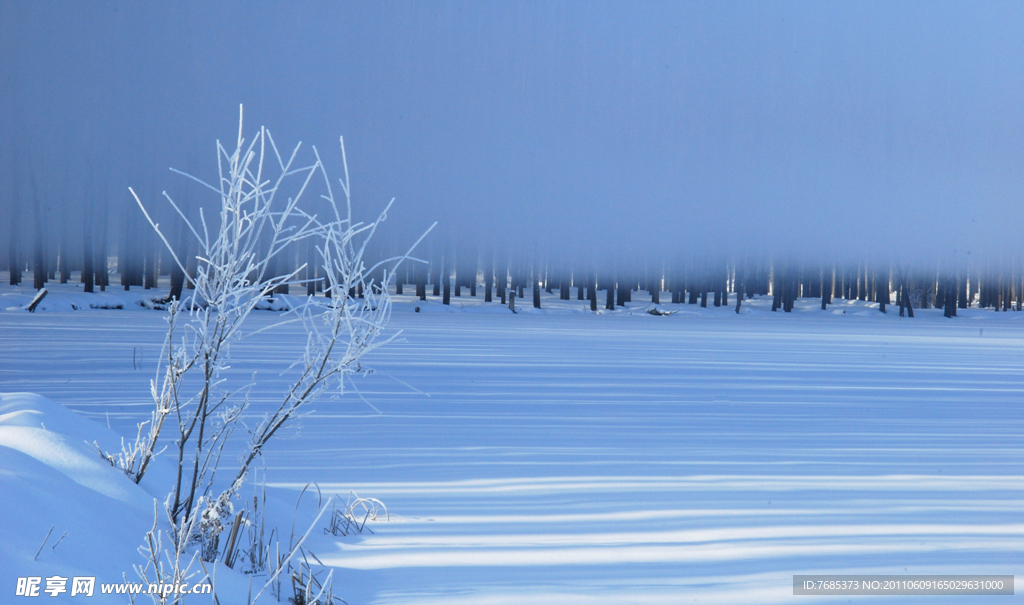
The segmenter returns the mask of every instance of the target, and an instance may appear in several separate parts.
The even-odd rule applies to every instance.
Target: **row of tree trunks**
[[[441,274],[452,274],[446,298],[463,296],[465,287],[472,298],[482,286],[484,302],[507,301],[509,286],[522,298],[526,285],[537,295],[540,288],[552,293],[557,288],[560,301],[572,299],[572,288],[576,288],[576,299],[597,310],[599,290],[606,289],[613,309],[632,302],[632,292],[645,290],[653,304],[661,304],[663,293],[670,293],[673,304],[728,306],[733,293],[738,313],[744,298],[771,293],[773,310],[791,312],[798,298],[819,298],[824,310],[837,298],[877,303],[879,311],[886,312],[893,301],[905,316],[917,308],[942,308],[946,316],[955,317],[957,310],[975,306],[1003,311],[1020,310],[1024,307],[1024,263],[928,275],[913,273],[897,275],[895,269],[872,264],[800,267],[753,262],[718,267],[686,265],[674,270],[660,271],[644,270],[615,279],[561,265],[551,268],[544,266],[528,270],[527,265],[467,264],[457,267],[445,256],[440,263],[407,264],[395,284],[400,295],[409,284],[415,285],[417,299],[426,300],[431,283],[433,296],[443,296]],[[57,236],[48,241],[44,213],[36,205],[27,235],[13,226],[8,231],[6,262],[11,286],[20,284],[24,270],[31,270],[35,289],[40,289],[53,278],[67,284],[73,271],[79,271],[85,293],[108,286],[106,225],[83,221],[80,248],[67,245],[71,239],[65,228],[56,229]],[[175,254],[190,264],[188,272],[182,271],[140,221],[128,218],[117,252],[117,266],[123,287],[157,288],[160,275],[169,275],[172,298],[180,298],[184,289],[192,285],[188,276],[195,268],[194,252],[177,240]],[[298,278],[305,281],[307,296],[323,292],[322,279],[310,260],[311,248],[280,257],[275,272],[284,275],[304,261],[308,266]],[[277,291],[287,293],[287,283]],[[20,211],[15,207],[12,218]]]

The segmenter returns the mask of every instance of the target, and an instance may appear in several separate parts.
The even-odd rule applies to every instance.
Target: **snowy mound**
[[[140,561],[136,549],[152,523],[154,498],[119,471],[105,463],[89,443],[95,440],[102,446],[114,448],[121,438],[105,427],[88,420],[41,396],[26,393],[0,394],[0,493],[0,523],[4,528],[4,543],[0,551],[0,565],[8,577],[43,577],[53,577],[95,576],[97,583],[121,581],[123,573],[133,580],[132,564]],[[125,597],[94,594],[95,602],[123,603]],[[13,594],[14,585],[3,587],[5,594]],[[52,526],[49,539],[39,550]]]
[[[106,451],[118,451],[122,438],[106,427],[85,418],[44,397],[29,393],[0,394],[0,505],[0,525],[3,529],[3,539],[0,543],[0,569],[4,570],[3,594],[14,595],[16,578],[41,577],[39,596],[51,599],[45,591],[47,578],[57,576],[70,579],[59,599],[70,599],[71,577],[95,577],[95,587],[91,603],[126,603],[126,595],[101,594],[101,583],[139,582],[132,565],[144,563],[137,549],[153,524],[154,499],[163,500],[159,485],[170,485],[173,469],[166,459],[155,458],[141,487],[102,459],[91,443],[95,442]],[[222,600],[225,594],[240,594],[247,584],[245,577],[218,565],[218,591]],[[186,597],[186,602],[209,602],[210,595]]]
[[[0,525],[3,529],[3,539],[0,543],[0,569],[4,570],[3,594],[14,595],[17,578],[41,578],[38,596],[48,599],[46,578],[57,576],[68,579],[65,592],[52,602],[79,602],[78,595],[70,597],[72,577],[94,577],[95,587],[90,603],[125,603],[129,598],[123,594],[102,594],[100,585],[140,581],[133,567],[145,561],[137,550],[153,524],[154,502],[163,500],[162,487],[173,481],[173,466],[168,460],[155,457],[141,487],[103,460],[92,444],[96,442],[105,451],[119,451],[122,437],[103,425],[93,422],[42,396],[29,393],[0,393],[0,495]],[[233,602],[229,595],[242,595],[248,590],[248,577],[217,564],[217,591],[222,603]],[[184,602],[210,602],[210,595],[188,595]],[[202,579],[201,573],[191,579],[194,583]],[[141,602],[147,602],[148,595],[140,595]],[[161,507],[161,528],[164,521]]]

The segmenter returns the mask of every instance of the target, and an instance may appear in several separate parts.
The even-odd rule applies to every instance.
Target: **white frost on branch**
[[[224,503],[236,494],[249,469],[278,430],[303,412],[303,408],[330,388],[344,392],[344,380],[361,371],[360,357],[394,339],[381,337],[392,313],[388,288],[398,265],[407,260],[426,233],[404,255],[369,263],[366,247],[387,216],[391,203],[370,223],[353,221],[350,183],[343,138],[341,142],[343,178],[339,179],[343,200],[335,199],[329,176],[314,146],[312,164],[297,164],[301,143],[285,158],[281,155],[269,131],[262,127],[248,144],[244,139],[240,109],[238,137],[233,151],[217,143],[219,178],[216,186],[175,170],[217,194],[220,214],[212,224],[200,209],[197,223],[164,191],[162,195],[185,225],[197,251],[192,275],[136,193],[130,192],[179,267],[195,285],[192,295],[170,304],[167,337],[151,390],[155,407],[145,435],[141,425],[135,445],[123,449],[132,455],[107,456],[116,466],[118,460],[132,461],[123,468],[137,483],[145,473],[165,426],[172,426],[178,472],[166,503],[172,529],[192,526],[195,515],[203,513],[197,501]],[[287,368],[295,377],[279,404],[250,431],[249,445],[227,489],[218,496],[211,494],[224,443],[248,405],[248,394],[241,397],[224,389],[229,347],[249,334],[242,329],[251,312],[284,285],[298,280],[307,265],[279,272],[286,251],[293,254],[299,244],[313,246],[326,297],[309,297],[273,326],[296,321],[307,331],[304,354]],[[323,193],[317,198],[310,192],[322,186]],[[319,204],[326,218],[312,211]]]

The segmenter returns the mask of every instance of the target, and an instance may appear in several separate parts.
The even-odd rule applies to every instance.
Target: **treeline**
[[[613,309],[631,302],[634,293],[644,292],[650,302],[741,308],[744,300],[757,296],[772,296],[772,311],[791,312],[797,299],[819,299],[823,310],[835,299],[874,302],[882,313],[894,308],[902,315],[912,316],[915,308],[942,308],[947,317],[955,316],[958,308],[978,307],[1006,311],[1023,309],[1024,273],[1016,263],[943,271],[900,268],[877,263],[815,265],[762,260],[723,262],[695,260],[661,264],[658,269],[606,267],[596,263],[583,264],[500,261],[473,256],[427,252],[424,262],[406,262],[394,278],[397,294],[413,294],[422,300],[434,297],[449,305],[452,298],[481,296],[485,302],[542,306],[541,292],[558,293],[560,299],[582,301],[590,310]],[[183,272],[140,217],[128,215],[113,246],[107,225],[81,225],[79,238],[68,237],[68,225],[53,234],[37,218],[28,238],[12,227],[1,267],[9,272],[10,285],[21,284],[24,275],[31,273],[34,287],[41,290],[48,281],[68,282],[74,274],[87,293],[111,287],[110,276],[117,276],[120,288],[156,288],[162,278],[176,299],[190,286],[189,274],[195,275],[195,255],[183,230],[171,236],[177,257],[188,260]],[[315,267],[313,242],[303,242],[279,255],[271,266],[277,276],[299,270],[291,293],[324,296],[322,268]],[[283,285],[275,293],[290,293],[289,285]]]
[[[890,266],[874,267],[868,264],[813,266],[751,261],[744,263],[680,263],[681,267],[667,266],[661,270],[614,270],[559,268],[527,263],[460,263],[442,261],[410,266],[398,278],[397,294],[401,294],[411,285],[420,299],[426,300],[429,288],[448,305],[452,295],[476,297],[481,286],[485,302],[530,296],[534,307],[541,307],[541,292],[558,293],[561,300],[587,301],[591,310],[614,309],[632,301],[633,294],[644,292],[653,304],[661,304],[666,295],[671,303],[719,307],[733,305],[738,313],[744,300],[757,296],[772,296],[772,311],[791,312],[797,299],[818,298],[823,310],[836,299],[855,300],[877,303],[881,313],[894,308],[899,314],[913,317],[914,308],[942,308],[947,317],[955,316],[957,309],[976,307],[1006,311],[1023,309],[1024,273],[1015,267],[1008,270],[990,268],[944,272],[940,270],[901,270]]]

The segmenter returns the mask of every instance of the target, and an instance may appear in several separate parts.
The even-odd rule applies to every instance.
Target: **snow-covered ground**
[[[633,302],[626,310],[592,315],[574,293],[571,302],[546,294],[540,311],[518,302],[519,314],[468,297],[454,298],[451,307],[397,296],[392,324],[404,338],[367,359],[377,373],[357,379],[342,399],[319,401],[316,411],[266,452],[267,482],[281,501],[292,502],[308,481],[344,499],[352,491],[384,501],[393,519],[371,525],[375,533],[341,539],[318,532],[309,544],[322,562],[335,568],[336,592],[350,603],[814,603],[817,598],[791,595],[794,573],[945,573],[1024,574],[1024,314],[967,309],[946,320],[940,310],[918,310],[914,320],[881,313],[869,303],[840,301],[823,313],[814,299],[800,301],[792,314],[769,312],[770,300],[746,301],[742,310],[663,304],[673,315],[656,317],[644,312],[650,302]],[[149,414],[148,387],[164,332],[163,313],[143,308],[137,301],[162,293],[117,288],[95,297],[123,310],[92,309],[77,285],[55,286],[34,315],[21,310],[33,291],[0,285],[0,392],[36,392],[122,435],[134,435],[135,424]],[[140,561],[122,536],[105,543],[84,519],[62,521],[59,504],[39,505],[74,485],[10,449],[0,448],[0,526],[25,528],[0,539],[2,594],[13,594],[15,576],[38,567],[40,576],[60,572],[80,557],[105,557],[95,543],[113,551],[102,573],[129,572],[120,561]],[[258,371],[253,413],[266,409],[283,387],[275,369],[301,352],[299,332],[284,327],[234,347],[232,367],[240,383]],[[136,533],[150,518],[134,495],[122,498],[127,527]],[[64,543],[30,561],[51,524],[70,531]],[[949,597],[947,602],[1018,602],[1021,585],[1015,597]],[[9,419],[0,408],[0,444],[11,448]],[[254,315],[255,326],[273,322],[278,313]],[[101,497],[83,507],[103,511]],[[66,429],[78,440],[81,426]]]

